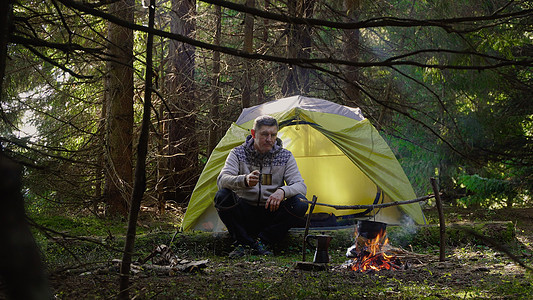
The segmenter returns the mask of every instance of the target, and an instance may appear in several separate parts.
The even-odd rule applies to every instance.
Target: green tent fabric
[[[417,198],[412,186],[390,148],[370,122],[363,117],[359,109],[341,105],[325,100],[300,96],[294,96],[269,102],[249,108],[244,109],[236,122],[232,124],[211,155],[196,185],[184,217],[182,230],[222,231],[226,229],[220,220],[213,205],[213,199],[217,191],[216,180],[230,150],[241,144],[250,133],[255,117],[268,114],[276,118],[280,125],[278,136],[283,142],[284,147],[293,153],[308,189],[306,198],[311,199],[313,195],[317,196],[318,202],[339,205],[373,204],[378,197],[381,202],[403,201]],[[372,210],[362,218],[380,221],[390,224],[399,224],[407,216],[418,224],[424,224],[425,220],[419,203],[411,204]],[[333,214],[338,217],[351,216],[362,212],[362,210],[339,210],[324,206],[317,206],[312,213],[322,213]]]

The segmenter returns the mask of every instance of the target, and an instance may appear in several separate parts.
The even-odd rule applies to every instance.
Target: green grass
[[[361,298],[378,299],[528,299],[533,291],[530,275],[519,277],[502,273],[487,273],[480,279],[472,280],[468,274],[450,275],[441,272],[421,269],[417,274],[394,273],[352,274],[346,272],[330,271],[315,272],[295,270],[291,264],[299,257],[284,256],[265,259],[254,257],[247,257],[233,262],[214,258],[209,270],[205,273],[185,274],[168,280],[173,282],[164,286],[153,285],[150,290],[153,294],[155,290],[162,291],[166,296],[187,299],[357,299]],[[133,292],[143,294],[139,289]]]
[[[332,270],[324,271],[302,271],[295,268],[295,262],[301,261],[301,233],[296,233],[281,246],[275,249],[276,255],[272,257],[247,256],[233,261],[227,258],[231,243],[227,235],[217,236],[202,232],[178,233],[170,246],[179,257],[193,260],[210,259],[207,268],[197,273],[179,273],[174,276],[157,276],[149,272],[132,277],[132,289],[130,295],[142,299],[357,299],[365,298],[374,299],[529,299],[533,291],[533,274],[517,266],[509,258],[476,239],[469,239],[456,228],[450,228],[449,237],[455,242],[447,247],[447,261],[443,263],[438,262],[438,227],[421,230],[414,236],[405,235],[399,228],[389,227],[389,234],[393,245],[406,244],[405,249],[415,249],[416,254],[425,255],[419,263],[404,271],[361,274],[339,268],[347,260],[344,255],[353,238],[353,230],[325,232],[334,236],[330,250]],[[121,258],[121,252],[124,242],[125,222],[120,220],[106,220],[90,217],[45,216],[34,218],[37,223],[70,236],[81,236],[93,239],[97,243],[69,238],[55,240],[34,229],[35,236],[51,272],[54,290],[59,299],[88,298],[100,299],[115,298],[118,286],[118,275],[115,271],[109,274],[80,276],[76,273],[67,274],[59,270],[108,261],[114,258]],[[134,259],[148,255],[156,245],[169,243],[174,233],[174,225],[153,222],[139,227],[136,243]],[[528,245],[518,243],[511,225],[498,226],[502,231],[495,233],[484,219],[476,230],[489,234],[494,234],[527,264],[532,265],[531,250]],[[313,250],[307,249],[307,262],[312,260]]]

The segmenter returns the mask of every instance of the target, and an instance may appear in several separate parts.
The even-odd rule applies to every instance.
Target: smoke
[[[400,225],[392,228],[388,228],[387,235],[390,240],[392,245],[400,246],[405,247],[409,246],[412,242],[416,234],[418,229],[413,219],[407,215],[403,215],[400,221]]]

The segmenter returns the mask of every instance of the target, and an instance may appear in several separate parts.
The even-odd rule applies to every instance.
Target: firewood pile
[[[390,249],[390,247],[386,247],[389,249],[364,249],[358,252],[353,255],[353,259],[345,263],[346,267],[354,271],[364,272],[362,273],[384,270],[404,270],[408,269],[409,265],[407,263],[403,263]]]
[[[381,251],[367,257],[366,259],[377,260],[376,265],[380,266],[384,263],[379,260],[383,257],[379,256],[384,253],[393,257],[389,262],[389,264],[392,262],[391,268],[385,268],[385,270],[396,271],[405,271],[414,268],[419,268],[438,261],[433,255],[421,254],[388,245],[386,251]],[[378,271],[377,269],[373,268],[364,269],[359,268],[362,261],[360,257],[354,257],[338,267],[339,270],[344,270],[357,271],[363,273],[370,273]]]
[[[157,273],[167,274],[171,276],[178,272],[193,272],[198,271],[206,267],[208,260],[192,261],[184,259],[180,259],[177,255],[175,255],[169,247],[163,244],[155,247],[151,254],[146,257],[146,258],[138,260],[139,267],[146,269],[155,271]],[[153,264],[147,264],[146,262],[151,259]],[[133,266],[137,266],[133,263],[132,268],[133,271]]]
[[[131,264],[131,273],[134,275],[139,275],[147,273],[154,273],[161,276],[174,276],[180,273],[188,273],[200,271],[207,266],[208,260],[193,261],[179,258],[167,245],[162,244],[155,247],[153,251],[149,255],[144,258],[141,258]],[[70,270],[70,273],[76,272],[83,276],[95,274],[108,274],[114,272],[119,272],[121,261],[120,259],[113,259],[110,264],[102,265],[92,269],[81,272],[78,270]]]

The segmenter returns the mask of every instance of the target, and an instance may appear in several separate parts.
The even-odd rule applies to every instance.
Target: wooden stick
[[[439,259],[442,263],[443,262],[445,261],[445,245],[446,241],[445,232],[446,229],[444,216],[442,204],[438,190],[437,184],[435,178],[431,177],[430,180],[432,187],[434,191],[437,207],[439,217],[440,239],[440,252]]]
[[[310,219],[314,209],[315,205],[317,201],[317,196],[315,195],[313,195],[313,199],[311,203],[311,205],[308,216],[307,217],[304,234],[303,236],[302,253],[302,261],[305,262],[306,258],[306,239],[308,234],[310,222]]]
[[[362,209],[381,208],[393,206],[402,205],[419,202],[422,201],[430,199],[435,197],[435,195],[428,195],[426,196],[420,197],[415,199],[403,201],[399,201],[372,205],[336,205],[321,203],[314,203],[317,205],[323,206],[332,207],[338,210],[345,209]],[[309,203],[313,205],[313,201],[303,201]]]

